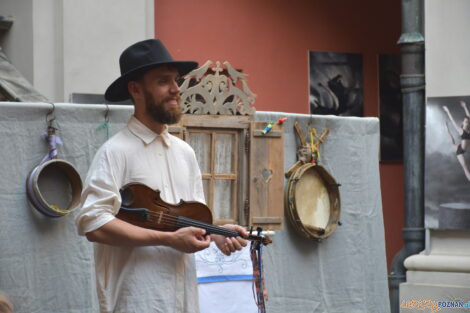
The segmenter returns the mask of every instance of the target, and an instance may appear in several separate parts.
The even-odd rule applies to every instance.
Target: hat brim
[[[114,102],[123,101],[129,99],[130,95],[128,91],[128,82],[152,68],[157,67],[164,64],[174,66],[178,70],[180,77],[185,75],[197,67],[199,63],[192,61],[174,61],[172,62],[159,62],[148,64],[144,66],[134,69],[124,74],[113,82],[107,89],[104,96],[106,100]]]

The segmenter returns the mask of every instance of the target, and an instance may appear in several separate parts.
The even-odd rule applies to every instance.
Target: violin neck
[[[192,219],[181,216],[178,219],[176,226],[180,228],[191,226],[201,228],[206,230],[207,234],[215,234],[222,235],[228,237],[233,237],[242,236],[236,231],[234,231],[226,228],[211,224],[206,223]]]
[[[235,237],[240,236],[247,240],[255,241],[259,241],[264,244],[268,244],[272,241],[267,237],[255,235],[242,236],[239,232],[222,227],[197,220],[182,216],[174,216],[166,214],[162,212],[154,213],[145,208],[129,208],[121,207],[120,211],[117,217],[132,224],[143,227],[166,231],[170,230],[174,230],[185,227],[191,226],[201,228],[206,230],[207,234],[215,234],[227,237]]]
[[[178,218],[177,227],[180,228],[190,226],[198,227],[206,230],[207,234],[213,234],[222,235],[228,237],[235,237],[239,236],[247,240],[258,241],[263,241],[265,237],[255,235],[251,235],[251,234],[246,237],[241,235],[239,232],[215,225],[202,222],[188,218],[180,216]]]

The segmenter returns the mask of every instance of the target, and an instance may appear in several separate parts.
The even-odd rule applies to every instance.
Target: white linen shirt
[[[95,230],[114,219],[121,205],[120,188],[127,183],[136,182],[142,183],[155,190],[160,190],[162,200],[171,203],[177,203],[181,200],[205,202],[200,171],[193,149],[184,141],[168,133],[167,129],[160,135],[153,132],[133,116],[129,121],[127,126],[105,143],[96,153],[85,181],[81,199],[82,207],[76,218],[78,233],[83,236],[88,232]],[[101,313],[188,313],[199,312],[194,254],[186,254],[172,248],[163,246],[121,247],[95,243],[94,247],[96,280]]]

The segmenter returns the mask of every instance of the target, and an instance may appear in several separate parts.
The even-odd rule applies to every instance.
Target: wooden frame
[[[207,182],[207,204],[212,210],[216,209],[214,204],[216,185],[217,181],[231,181],[230,218],[219,219],[215,219],[214,223],[219,225],[229,223],[236,223],[247,224],[244,211],[245,199],[247,199],[246,183],[244,182],[246,175],[245,137],[249,127],[251,117],[247,116],[231,116],[209,115],[184,115],[181,122],[184,126],[184,139],[189,142],[191,134],[197,133],[208,134],[210,137],[209,166],[209,172],[202,174],[203,181]],[[232,135],[230,173],[217,173],[217,163],[216,156],[218,135]]]
[[[276,125],[269,134],[261,132],[267,123],[251,121],[256,108],[252,107],[256,96],[248,87],[245,74],[235,69],[227,62],[217,62],[207,61],[204,65],[186,75],[180,87],[181,93],[180,107],[184,114],[179,124],[171,127],[169,131],[191,144],[199,158],[201,167],[207,204],[214,211],[214,198],[219,203],[224,203],[224,199],[215,197],[226,194],[224,190],[217,190],[217,182],[232,181],[230,192],[230,213],[222,218],[216,214],[215,224],[235,223],[255,227],[260,226],[271,229],[281,229],[283,225],[283,203],[282,199],[284,178],[283,157],[283,133],[280,125]],[[216,173],[216,166],[220,160],[216,160],[218,136],[229,134],[233,137],[230,147],[231,173]],[[202,136],[191,143],[191,135],[196,133],[208,134],[209,138]],[[222,145],[226,147],[226,141]]]

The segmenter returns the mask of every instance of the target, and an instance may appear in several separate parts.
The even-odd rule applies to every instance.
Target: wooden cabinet
[[[206,203],[212,210],[215,224],[235,223],[247,226],[260,226],[264,229],[281,229],[283,225],[284,149],[282,126],[276,125],[267,135],[261,132],[266,123],[251,121],[251,116],[217,115],[194,115],[186,114],[178,125],[170,125],[169,132],[187,141],[194,149],[202,175]]]

